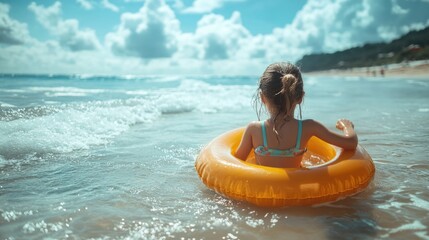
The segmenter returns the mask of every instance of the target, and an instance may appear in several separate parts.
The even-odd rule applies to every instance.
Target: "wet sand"
[[[313,76],[346,76],[369,77],[396,77],[401,78],[412,77],[416,78],[429,79],[429,60],[424,61],[412,62],[405,64],[395,64],[384,66],[377,66],[361,68],[343,69],[335,69],[322,71],[306,72],[303,74]]]

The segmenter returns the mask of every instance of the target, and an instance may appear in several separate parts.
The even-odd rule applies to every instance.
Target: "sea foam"
[[[0,156],[6,159],[20,158],[26,155],[53,153],[66,153],[76,150],[88,149],[92,146],[108,144],[117,136],[126,131],[133,125],[143,123],[149,123],[157,119],[163,114],[181,114],[196,111],[204,113],[212,113],[222,111],[235,111],[244,107],[250,108],[250,99],[253,91],[251,86],[213,85],[198,80],[182,80],[178,86],[170,88],[162,88],[154,90],[147,90],[124,91],[124,95],[129,98],[122,99],[82,102],[74,102],[65,104],[45,105],[32,107],[0,109],[0,136]],[[35,91],[48,90],[49,94],[65,93],[70,90],[75,93],[99,93],[105,91],[100,89],[88,91],[73,88],[34,88]]]
[[[129,99],[127,100],[114,100],[57,106],[50,108],[46,115],[28,117],[24,111],[16,111],[17,115],[27,116],[27,117],[15,119],[11,121],[2,122],[0,129],[1,136],[0,141],[0,154],[7,159],[21,157],[28,154],[61,153],[65,153],[80,149],[87,149],[92,145],[108,144],[111,139],[125,131],[133,124],[151,122],[161,114],[149,101],[142,99]],[[33,111],[29,107],[28,111]]]

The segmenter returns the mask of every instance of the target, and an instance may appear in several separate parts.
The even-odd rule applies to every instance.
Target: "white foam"
[[[2,212],[1,216],[2,216],[5,221],[10,222],[14,221],[20,217],[23,216],[29,216],[33,215],[33,211],[31,210],[22,212],[20,211],[15,211],[11,210],[13,211],[6,211]]]
[[[383,235],[382,237],[385,238],[391,235],[399,232],[411,230],[412,231],[421,230],[425,230],[427,227],[424,225],[418,220],[414,220],[414,222],[407,224],[402,225],[394,229],[390,230],[388,234]]]
[[[418,112],[429,112],[429,108],[420,108],[419,107]]]
[[[125,91],[126,94],[131,95],[141,95],[139,96],[149,95],[149,92],[145,90],[134,90],[132,91]]]
[[[419,231],[421,232],[415,232],[414,234],[422,239],[429,239],[429,235],[426,235],[428,234],[424,231]]]
[[[18,217],[16,212],[14,211],[6,211],[1,214],[2,218],[8,222],[10,222],[16,220],[17,218]],[[18,215],[20,215],[19,212]]]
[[[7,165],[7,161],[0,155],[0,168],[1,168]]]
[[[28,90],[20,89],[0,89],[1,92],[16,93],[26,93],[27,91]]]
[[[36,231],[39,231],[45,233],[51,232],[55,232],[59,231],[63,229],[64,225],[62,222],[52,223],[47,223],[43,220],[39,222],[27,222],[23,227],[24,234],[25,233],[32,233]]]
[[[194,224],[185,225],[181,221],[177,220],[170,222],[166,222],[161,220],[157,218],[152,218],[152,220],[145,222],[136,221],[130,222],[126,222],[124,218],[115,228],[116,229],[124,231],[128,231],[128,236],[124,237],[124,239],[156,239],[175,238],[174,234],[179,233],[185,234],[186,233],[195,231]]]
[[[246,221],[245,221],[247,225],[253,228],[255,228],[260,227],[264,225],[264,220],[262,219],[255,219],[250,217],[246,217]]]
[[[172,76],[166,76],[162,77],[158,77],[146,80],[148,81],[146,82],[155,83],[161,83],[172,82],[179,81],[183,79],[182,77]]]
[[[244,107],[251,108],[251,98],[255,88],[254,86],[242,85],[239,86],[235,85],[211,85],[202,81],[192,80],[183,80],[178,88],[180,92],[188,95],[188,100],[191,101],[195,108],[202,112],[208,112],[206,113],[217,112],[223,110],[233,110],[240,109]]]
[[[428,87],[429,85],[427,82],[427,81],[410,80],[409,80],[407,81],[409,84],[418,85],[420,87]]]
[[[17,107],[14,105],[3,102],[0,102],[0,107],[9,107],[7,108],[13,107]]]
[[[390,199],[387,203],[378,205],[377,207],[381,209],[389,210],[389,209],[393,208],[397,209],[401,209],[404,206],[408,205],[408,203],[402,203],[398,202],[393,199]]]
[[[143,99],[130,99],[128,100],[116,100],[100,102],[93,102],[77,105],[68,106],[64,109],[57,109],[57,111],[47,115],[25,119],[22,118],[7,122],[3,122],[0,126],[0,151],[5,158],[12,158],[17,155],[39,153],[64,153],[79,149],[87,149],[92,145],[96,145],[107,144],[116,136],[127,130],[132,124],[150,122],[159,117],[160,113],[151,102]]]
[[[412,194],[409,194],[410,198],[412,201],[414,205],[415,206],[416,206],[420,208],[425,209],[427,211],[429,211],[429,202],[416,196]]]
[[[181,81],[180,85],[176,88],[159,89],[155,91],[141,90],[136,90],[126,91],[125,94],[144,97],[153,101],[155,106],[163,113],[180,113],[193,111],[197,111],[207,113],[213,113],[225,110],[233,110],[240,109],[244,107],[251,108],[251,98],[254,91],[254,86],[233,85],[229,86],[225,85],[212,85],[203,81],[186,79]]]
[[[28,87],[27,89],[34,92],[65,92],[69,91],[73,92],[92,93],[101,93],[105,91],[104,89],[87,89],[72,87]]]
[[[399,193],[404,191],[405,187],[406,186],[399,186],[399,188],[392,190],[390,191],[393,193]]]
[[[106,90],[102,89],[87,89],[72,87],[28,87],[27,90],[31,92],[40,92],[44,93],[47,97],[70,96],[78,97],[85,96],[91,94],[96,94],[106,92]]]
[[[77,92],[57,92],[55,93],[46,93],[44,94],[48,97],[60,97],[64,96],[73,97],[78,97],[87,96],[87,93]]]
[[[159,97],[155,102],[156,107],[164,114],[180,113],[189,112],[193,111],[196,107],[195,101],[189,96],[186,94],[178,93],[174,93],[176,94],[168,94],[159,96]]]

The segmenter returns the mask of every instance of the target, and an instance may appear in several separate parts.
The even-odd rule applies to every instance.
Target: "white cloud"
[[[46,8],[40,5],[40,6],[33,2],[27,8],[35,14],[36,18],[40,24],[47,29],[52,32],[55,32],[57,28],[58,23],[61,21],[61,3],[57,1],[51,6]]]
[[[397,1],[394,0],[392,3],[392,12],[393,14],[402,15],[406,14],[410,11],[407,9],[405,9],[400,6],[397,2]]]
[[[426,22],[428,18],[426,13],[423,9],[429,7],[427,3],[416,1],[400,1],[401,5],[395,0],[378,1],[366,0],[362,1],[346,0],[339,1],[329,0],[309,0],[305,6],[298,13],[292,23],[282,28],[273,31],[272,36],[266,35],[265,38],[274,38],[274,47],[277,43],[283,43],[285,50],[295,49],[296,54],[288,54],[283,51],[284,56],[288,56],[294,60],[302,54],[314,52],[328,52],[340,50],[370,42],[376,42],[389,41],[407,32],[405,29],[409,29],[416,26],[428,26]],[[420,25],[415,23],[422,23],[426,25]]]
[[[35,41],[30,44],[24,45],[16,45],[5,48],[0,48],[0,64],[2,67],[1,72],[17,73],[42,74],[50,73],[55,74],[81,74],[85,73],[92,74],[113,74],[117,67],[115,66],[121,66],[121,62],[111,56],[109,53],[102,50],[96,52],[88,51],[71,52],[66,50],[56,41],[47,41],[43,42]],[[8,56],[4,58],[3,56]]]
[[[215,9],[219,8],[223,5],[223,1],[221,0],[195,0],[191,6],[183,10],[184,13],[207,13],[211,12]]]
[[[91,3],[92,2],[90,2],[87,0],[76,0],[83,8],[87,10],[91,10],[93,7]]]
[[[203,16],[197,25],[197,29],[195,33],[196,42],[202,45],[202,57],[205,59],[221,59],[234,58],[241,48],[251,36],[250,32],[242,25],[240,14],[239,12],[234,12],[229,20],[220,15],[211,14]]]
[[[110,2],[108,1],[110,0],[102,0],[101,5],[102,3],[103,8],[104,6],[105,8],[115,12],[118,12],[119,10],[119,8],[115,5]]]
[[[371,10],[370,2],[366,1],[362,3],[362,7],[361,9],[358,5],[353,8],[357,10],[355,17],[352,20],[352,26],[357,27],[363,28],[368,26],[372,23],[374,22],[374,15],[373,17],[370,10]]]
[[[248,45],[247,41],[252,42],[252,37],[250,33],[242,24],[239,12],[234,12],[230,19],[225,19],[222,15],[213,14],[205,15],[198,21],[195,33],[182,33],[180,30],[179,22],[170,7],[162,1],[154,0],[149,0],[145,4],[137,13],[124,13],[121,17],[121,22],[117,30],[106,35],[106,44],[116,55],[139,57],[143,59],[150,59],[171,57],[175,59],[187,58],[188,59],[200,59],[217,60],[235,58],[239,56],[243,57],[256,56],[251,47],[242,47]]]
[[[80,29],[78,20],[74,19],[69,19],[63,20],[61,17],[61,2],[55,2],[51,7],[45,7],[32,2],[28,7],[36,16],[36,18],[40,24],[46,28],[52,35],[57,36],[59,41],[62,46],[71,50],[71,51],[94,50],[99,48],[100,44],[96,36],[95,32],[91,29]]]
[[[184,8],[184,3],[180,0],[173,0],[172,6],[176,9],[181,10],[181,12]]]
[[[7,48],[0,48],[0,72],[15,73],[44,74],[80,74],[103,75],[155,75],[172,74],[176,75],[191,74],[258,74],[262,71],[266,64],[262,64],[258,61],[253,59],[244,59],[239,62],[227,59],[223,60],[211,61],[195,59],[184,59],[164,58],[153,59],[149,61],[143,61],[139,58],[121,57],[117,57],[113,55],[108,51],[101,50],[96,52],[83,51],[75,52],[65,51],[59,43],[55,41],[48,41],[44,42],[36,42],[31,45],[12,45]]]
[[[30,38],[28,30],[27,25],[18,21],[11,19],[9,15],[10,7],[6,4],[0,3],[0,44],[14,45],[19,44],[23,44],[29,40]]]
[[[147,0],[142,8],[136,13],[125,13],[121,15],[121,22],[118,28],[115,32],[108,33],[106,37],[106,43],[113,52],[118,55],[129,56],[135,56],[147,59],[172,57],[177,48],[177,39],[180,33],[180,29],[179,22],[176,18],[174,12],[165,4],[163,0]]]
[[[99,43],[94,31],[89,29],[80,30],[78,21],[75,19],[68,19],[60,22],[58,26],[60,30],[58,32],[59,36],[59,40],[62,46],[67,46],[71,51],[89,50],[93,50],[99,48]]]
[[[180,0],[175,0],[174,4],[175,8],[181,9],[181,12],[186,13],[197,13],[195,14],[211,13],[213,10],[221,8],[226,2],[244,2],[247,0],[194,0],[191,6],[185,8],[183,2]]]

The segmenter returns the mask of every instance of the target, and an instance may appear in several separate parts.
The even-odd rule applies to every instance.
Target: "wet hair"
[[[293,114],[292,109],[293,105],[301,100],[304,96],[303,83],[301,73],[298,67],[293,64],[286,62],[281,62],[279,63],[274,63],[268,66],[260,78],[259,83],[258,92],[255,98],[255,106],[257,110],[258,118],[260,117],[260,109],[258,110],[259,92],[262,93],[269,105],[275,109],[276,113],[274,120],[274,132],[277,134],[276,126],[277,117],[284,113],[284,121],[279,128],[287,121],[291,119]]]

